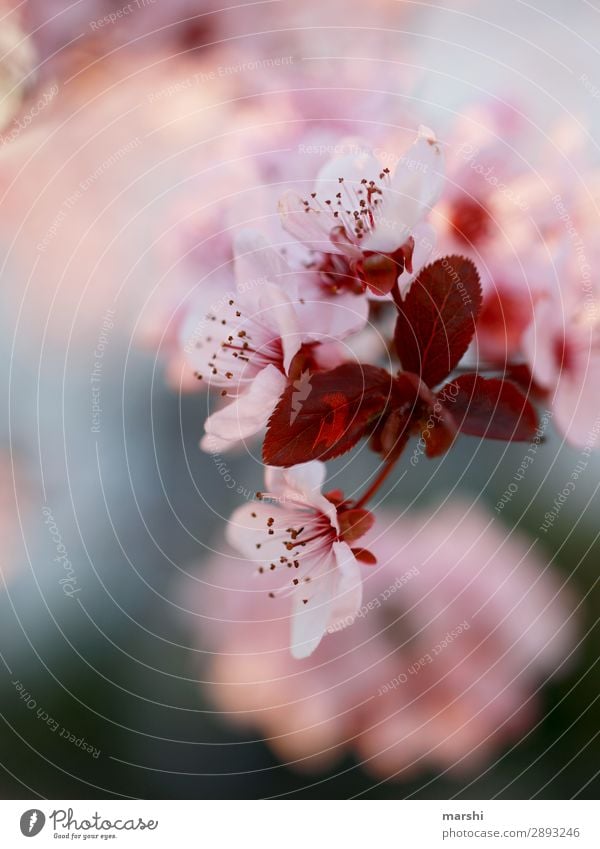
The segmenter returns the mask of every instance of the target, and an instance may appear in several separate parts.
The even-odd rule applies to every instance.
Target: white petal
[[[312,249],[332,253],[343,253],[340,249],[330,241],[330,234],[333,224],[331,216],[312,209],[307,212],[301,197],[294,192],[289,191],[280,199],[278,207],[284,229],[295,238]]]
[[[430,209],[440,198],[444,183],[444,157],[441,145],[437,140],[433,131],[424,126],[420,126],[417,138],[394,172],[392,183],[394,189],[418,200],[423,208]]]
[[[362,244],[363,249],[384,252],[392,252],[402,245],[417,223],[428,213],[439,198],[443,187],[444,173],[444,161],[441,147],[430,130],[421,126],[417,138],[398,165],[394,173],[390,187],[386,189],[375,228],[367,237]]]
[[[266,425],[286,385],[285,376],[272,365],[268,366],[259,372],[246,391],[241,394],[230,404],[210,416],[205,423],[206,436],[202,441],[201,445],[204,450],[214,452],[233,445],[237,442],[259,433]]]
[[[329,558],[325,558],[317,573],[313,572],[310,584],[302,584],[294,593],[293,607],[291,627],[291,654],[298,659],[308,657],[317,647],[325,633],[330,620],[331,605],[336,582],[335,565],[335,559],[332,554]]]
[[[269,494],[280,497],[284,500],[286,496],[287,488],[287,483],[285,474],[286,470],[280,467],[265,466],[265,489]]]
[[[186,321],[184,350],[190,366],[199,373],[208,384],[227,389],[231,395],[243,390],[244,384],[254,380],[257,373],[268,363],[287,369],[302,343],[302,337],[299,332],[297,318],[292,303],[279,286],[262,278],[255,281],[254,287],[240,293],[223,292],[201,319]],[[238,348],[228,342],[243,334],[249,342],[248,357],[238,357]],[[281,340],[281,349],[276,343]]]
[[[222,438],[212,433],[210,434],[204,434],[199,443],[200,448],[207,453],[212,454],[218,454],[224,451],[232,450],[236,443],[230,440]]]
[[[315,460],[286,469],[271,467],[266,467],[265,478],[266,491],[280,497],[284,506],[287,499],[313,508],[328,517],[333,528],[339,533],[339,526],[336,507],[320,493],[325,479],[326,467],[321,461]]]
[[[332,603],[330,619],[327,627],[344,626],[351,624],[362,603],[362,571],[348,544],[344,542],[337,542],[332,545],[337,565],[337,579],[334,598]]]
[[[294,466],[288,469],[282,470],[284,475],[287,487],[294,490],[300,494],[304,500],[310,503],[311,499],[316,495],[320,495],[326,474],[326,467],[323,462],[316,460]]]
[[[328,161],[319,171],[315,186],[315,190],[321,199],[334,199],[336,194],[340,189],[340,177],[354,188],[361,188],[361,180],[366,179],[379,183],[382,166],[367,147],[362,148],[358,142],[356,153],[334,158]],[[353,209],[357,203],[353,196]]]
[[[342,291],[336,294],[329,294],[314,277],[307,277],[301,288],[303,302],[295,304],[299,325],[304,338],[308,341],[329,342],[342,339],[363,329],[368,319],[368,301],[365,296]]]
[[[234,511],[226,526],[226,539],[235,549],[254,563],[260,563],[276,560],[285,552],[280,539],[274,540],[268,533],[267,521],[273,517],[277,520],[278,513],[284,512],[277,506],[272,503],[251,502],[243,505]]]
[[[269,282],[285,286],[285,281],[290,272],[288,265],[280,253],[273,248],[263,234],[259,231],[248,228],[237,233],[234,241],[235,271],[238,290],[242,293],[250,291],[255,287]]]
[[[252,315],[253,320],[266,324],[273,330],[273,335],[281,340],[283,351],[283,367],[287,373],[293,358],[302,345],[303,338],[299,328],[297,316],[293,306],[290,300],[280,287],[273,284],[265,284],[257,293],[257,305],[256,312]]]

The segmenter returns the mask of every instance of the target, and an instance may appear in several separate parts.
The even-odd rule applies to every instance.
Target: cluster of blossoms
[[[551,308],[550,285],[531,299],[531,310],[510,308],[509,285],[495,288],[486,268],[483,285],[478,271],[479,247],[488,237],[491,202],[470,192],[445,191],[444,149],[432,131],[422,125],[409,148],[389,162],[362,141],[340,143],[341,152],[323,166],[306,192],[289,189],[278,200],[280,224],[287,237],[279,250],[260,231],[243,228],[233,238],[233,280],[228,279],[230,264],[226,262],[214,285],[202,286],[180,326],[181,346],[197,381],[216,392],[220,405],[206,418],[201,446],[205,451],[221,453],[263,433],[262,459],[266,467],[266,491],[234,513],[228,525],[228,539],[265,584],[264,595],[272,599],[289,596],[292,653],[297,659],[311,655],[329,630],[352,622],[362,605],[364,576],[377,561],[377,555],[363,543],[376,518],[365,506],[394,467],[412,437],[418,438],[418,452],[432,458],[447,452],[458,433],[507,441],[530,441],[539,428],[533,399],[544,396],[546,404],[558,404],[572,386],[589,395],[589,402],[570,396],[571,414],[579,426],[568,435],[591,433],[596,405],[580,372],[594,348],[585,345],[589,310],[554,312],[543,329],[544,344],[536,344],[537,320]],[[381,460],[380,472],[360,496],[348,499],[340,490],[321,492],[325,474],[323,462],[352,450],[364,437]],[[491,316],[494,296],[501,316],[505,306],[508,343],[502,352]],[[437,231],[450,252],[434,252]],[[512,183],[505,192],[516,205],[520,198]],[[471,154],[461,166],[474,170]],[[485,350],[485,377],[479,352]]]
[[[283,758],[301,765],[325,764],[351,749],[379,776],[406,774],[423,764],[444,768],[481,761],[498,740],[514,739],[533,720],[536,688],[563,665],[573,643],[568,596],[527,545],[498,531],[476,507],[464,505],[408,519],[369,510],[371,500],[411,442],[418,439],[413,458],[442,456],[458,434],[507,441],[539,440],[538,402],[569,442],[591,449],[600,431],[600,408],[595,387],[599,363],[597,286],[594,279],[597,178],[586,163],[586,179],[572,172],[565,127],[540,151],[523,141],[531,134],[526,120],[514,110],[472,111],[441,141],[425,126],[410,141],[386,102],[386,128],[379,130],[385,80],[367,86],[360,62],[341,88],[309,84],[286,54],[289,17],[280,43],[273,16],[284,10],[315,47],[314,9],[296,4],[218,4],[186,0],[150,5],[145,15],[110,14],[99,0],[64,15],[55,15],[59,0],[29,2],[25,23],[47,73],[53,58],[83,28],[92,32],[84,47],[70,47],[66,54],[97,71],[96,57],[128,41],[174,44],[183,51],[226,37],[235,44],[202,64],[178,65],[170,85],[160,78],[145,97],[147,123],[157,118],[166,151],[165,125],[181,133],[184,94],[210,130],[199,144],[195,186],[201,189],[174,219],[188,219],[187,233],[160,218],[157,228],[175,266],[188,253],[193,287],[172,292],[142,329],[169,352],[168,380],[179,388],[208,390],[202,449],[218,454],[261,439],[265,489],[233,513],[226,530],[230,550],[208,565],[197,604],[203,648],[212,647],[212,696],[235,720],[261,731]],[[363,441],[380,460],[380,470],[359,495],[327,488],[325,462],[352,451]],[[229,25],[235,17],[241,30],[260,29],[265,55],[279,56],[290,79],[245,66]],[[9,94],[34,61],[31,49],[16,30],[8,33],[3,85]],[[379,0],[363,8],[335,0],[325,8],[336,27],[341,15],[366,15],[369,26],[345,26],[360,37],[382,38],[372,14],[400,5]],[[135,112],[112,98],[114,113],[141,115],[134,88]],[[347,115],[360,115],[361,139],[342,135],[357,130]],[[24,92],[19,89],[4,117],[7,122]],[[62,276],[64,245],[54,241]],[[93,120],[112,125],[96,106]],[[360,88],[369,95],[357,109]],[[76,218],[85,231],[81,203]],[[175,9],[183,20],[172,27]]]
[[[307,199],[289,192],[279,203],[284,227],[305,246],[305,253],[291,262],[269,244],[259,231],[239,232],[234,241],[235,287],[220,289],[218,298],[207,304],[205,298],[215,298],[215,287],[208,287],[183,326],[184,349],[197,377],[232,400],[206,420],[204,445],[210,450],[221,450],[262,430],[286,388],[307,373],[312,374],[347,362],[349,354],[342,341],[366,328],[369,312],[369,296],[387,296],[405,272],[413,272],[415,238],[412,232],[438,198],[442,183],[442,153],[438,144],[424,128],[391,179],[388,168],[381,165],[374,156],[362,151],[335,160],[321,171]]]

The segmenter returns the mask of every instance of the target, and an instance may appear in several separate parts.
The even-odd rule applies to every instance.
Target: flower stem
[[[400,455],[399,453],[393,452],[384,463],[372,482],[359,499],[354,506],[354,509],[363,507],[366,503],[378,490],[385,481],[392,470]]]

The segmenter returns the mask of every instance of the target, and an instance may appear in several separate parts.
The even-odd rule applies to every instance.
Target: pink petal
[[[286,262],[279,252],[275,250],[261,232],[247,228],[237,233],[234,240],[235,272],[238,287],[241,293],[251,293],[252,289],[267,282],[274,283],[281,286],[285,286],[285,281],[290,274],[290,270]]]
[[[259,372],[248,388],[231,403],[207,418],[205,424],[206,435],[200,444],[203,449],[212,453],[230,447],[237,442],[259,433],[266,425],[286,385],[286,377],[271,364]]]
[[[428,213],[439,198],[443,187],[444,163],[442,151],[432,132],[425,127],[421,127],[417,138],[395,169],[390,188],[385,191],[383,203],[380,208],[380,216],[377,220],[375,229],[369,234],[362,244],[364,250],[387,252],[395,251],[408,237],[416,224]]]
[[[289,498],[296,499],[303,502],[319,511],[328,517],[334,529],[339,532],[336,507],[320,493],[325,479],[326,467],[321,461],[316,460],[303,464],[299,464],[288,469],[282,470],[282,493]],[[272,474],[275,479],[278,470],[268,468],[267,473],[267,482]]]
[[[273,329],[274,333],[281,341],[283,352],[283,367],[287,373],[293,358],[302,345],[303,339],[299,329],[297,316],[291,301],[279,287],[273,284],[265,284],[257,291],[256,304],[256,311],[253,315],[253,319],[267,325]]]
[[[277,561],[281,554],[285,553],[280,540],[273,540],[268,534],[267,520],[281,512],[281,508],[271,503],[252,502],[243,505],[234,511],[226,526],[226,539],[233,547],[252,562],[259,563],[272,560]]]
[[[320,461],[317,460],[297,465],[287,469],[272,467],[266,467],[265,478],[267,491],[277,491],[296,495],[300,501],[310,502],[311,497],[315,494],[319,494],[325,479],[326,469],[325,464]]]
[[[302,285],[302,303],[296,303],[296,312],[303,337],[308,341],[329,342],[342,339],[363,329],[368,319],[368,302],[366,297],[348,292],[341,292],[337,294],[329,294],[313,276],[308,276]]]
[[[581,363],[579,368],[575,369],[573,374],[563,372],[560,376],[553,402],[553,408],[556,426],[572,444],[581,447],[600,448],[600,434],[597,429],[600,418],[600,398],[598,390],[600,383],[600,360],[597,354],[587,354],[582,358],[590,360]]]
[[[289,191],[280,199],[278,207],[284,229],[295,238],[312,249],[332,253],[345,253],[339,246],[331,242],[330,235],[333,225],[331,217],[313,209],[306,212],[302,197],[293,192]]]
[[[310,584],[303,584],[293,593],[293,609],[291,625],[291,636],[290,645],[292,656],[298,659],[306,658],[316,649],[325,633],[330,621],[331,606],[336,582],[335,565],[335,558],[331,556],[322,561],[320,568],[312,573]]]
[[[333,547],[333,552],[336,559],[337,569],[337,583],[331,611],[330,621],[328,628],[350,625],[361,606],[363,593],[362,576],[362,570],[348,544],[344,542],[334,542]]]
[[[348,155],[333,158],[322,167],[318,174],[315,186],[315,190],[321,199],[334,199],[336,194],[340,189],[339,178],[350,185],[351,189],[361,189],[361,180],[365,179],[380,183],[380,177],[382,165],[372,154],[367,146],[363,147],[361,141],[352,141],[348,143],[356,148],[356,152]],[[353,197],[353,209],[358,201]]]

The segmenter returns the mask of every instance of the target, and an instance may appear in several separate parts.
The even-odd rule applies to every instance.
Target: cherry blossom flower
[[[184,350],[198,378],[207,382],[208,386],[220,389],[222,396],[231,399],[231,403],[209,416],[205,423],[206,435],[201,444],[204,449],[213,452],[223,450],[259,432],[267,423],[291,375],[291,365],[303,347],[312,364],[319,363],[319,351],[326,349],[324,360],[328,368],[344,360],[343,350],[338,347],[339,340],[363,328],[367,317],[367,303],[348,293],[334,300],[324,295],[311,272],[299,273],[292,271],[282,256],[256,231],[244,231],[237,235],[235,246],[236,292],[224,291],[210,307],[197,321],[190,317],[183,329]]]
[[[383,163],[367,148],[359,142],[354,143],[351,154],[334,158],[321,169],[309,199],[289,190],[279,203],[284,228],[292,235],[312,250],[323,253],[322,271],[327,274],[360,278],[376,294],[388,293],[405,268],[412,273],[415,243],[414,232],[439,198],[443,183],[443,156],[441,147],[431,130],[421,125],[412,147],[399,159],[394,169]],[[429,240],[421,236],[417,241],[423,245]]]
[[[315,461],[285,470],[267,467],[265,476],[266,492],[260,494],[260,502],[243,505],[234,512],[227,527],[227,540],[257,568],[258,577],[272,573],[273,579],[263,594],[270,599],[291,597],[291,654],[298,659],[309,656],[319,644],[327,629],[352,619],[361,604],[362,580],[360,565],[345,538],[356,539],[369,525],[367,511],[345,510],[321,493],[325,475],[325,464]]]
[[[521,343],[539,298],[544,298],[550,286],[552,256],[560,247],[564,233],[555,201],[556,196],[570,197],[574,191],[573,166],[587,175],[590,167],[581,144],[582,130],[562,122],[541,139],[528,118],[516,106],[483,101],[469,107],[458,117],[448,138],[447,175],[446,189],[431,217],[437,233],[436,249],[441,253],[459,253],[473,259],[480,271],[484,297],[483,307],[479,316],[477,340],[479,356],[484,360],[503,364],[521,356]]]
[[[542,703],[540,685],[563,670],[574,643],[573,600],[549,567],[525,540],[497,526],[481,508],[459,503],[433,514],[412,514],[402,518],[378,513],[374,527],[360,542],[377,556],[377,565],[369,569],[363,580],[363,601],[354,616],[333,625],[311,657],[296,661],[288,651],[290,608],[283,594],[269,600],[261,585],[237,559],[226,553],[213,556],[202,576],[202,589],[192,609],[198,614],[199,646],[211,651],[208,676],[213,700],[228,719],[244,730],[261,734],[282,760],[297,769],[328,768],[351,749],[367,770],[379,777],[407,778],[422,770],[451,768],[464,771],[478,768],[501,747],[518,738],[538,719]],[[260,579],[277,574],[267,571]]]
[[[570,442],[582,447],[595,448],[600,432],[600,399],[598,393],[600,377],[600,293],[589,271],[595,264],[590,253],[597,257],[598,251],[595,245],[595,235],[591,234],[583,243],[590,254],[583,256],[583,265],[573,261],[573,247],[567,242],[563,247],[562,257],[557,258],[557,285],[548,291],[536,306],[533,319],[523,338],[523,349],[534,380],[539,387],[547,392],[556,427]]]

